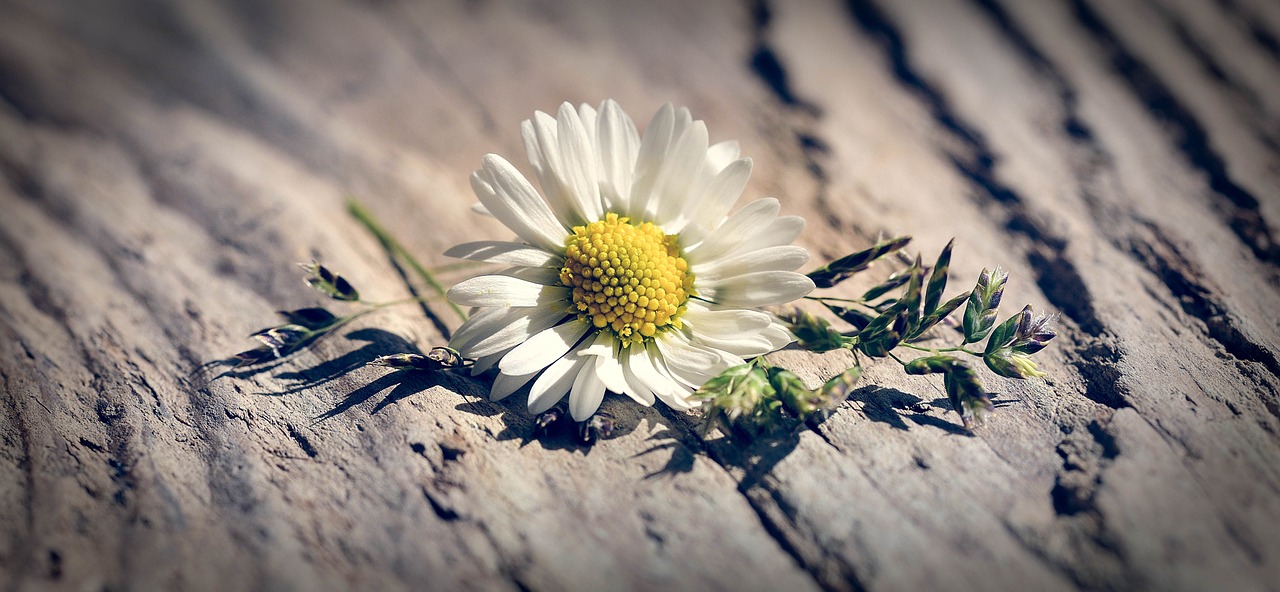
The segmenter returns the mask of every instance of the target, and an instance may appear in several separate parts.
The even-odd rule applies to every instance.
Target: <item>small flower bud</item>
[[[299,264],[302,269],[308,273],[305,281],[314,288],[334,299],[344,301],[359,301],[358,291],[344,278],[316,261],[307,264]]]
[[[795,337],[798,344],[805,349],[814,352],[822,352],[838,349],[844,346],[845,338],[825,320],[798,308],[794,308],[791,312],[781,317]]]
[[[601,439],[607,439],[613,436],[615,425],[613,417],[609,414],[605,412],[598,412],[579,424],[579,440],[586,445],[591,445]]]
[[[555,425],[566,419],[568,417],[564,409],[558,406],[555,406],[537,416],[534,421],[533,433],[534,437],[538,437],[548,435]]]
[[[1010,347],[1016,352],[1027,354],[1033,354],[1043,349],[1051,340],[1057,336],[1056,332],[1052,327],[1054,315],[1040,315],[1033,320],[1029,320],[1025,328],[1020,327],[1020,331]]]
[[[1034,361],[1028,356],[1006,348],[991,354],[985,355],[983,359],[987,366],[995,373],[1005,377],[1021,379],[1042,377],[1048,374],[1040,371]]]
[[[300,325],[288,324],[265,329],[250,336],[261,342],[273,352],[274,356],[278,358],[289,354],[312,337],[314,332]]]

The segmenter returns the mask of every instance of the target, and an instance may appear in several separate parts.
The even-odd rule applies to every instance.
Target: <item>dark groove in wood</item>
[[[1146,107],[1151,116],[1175,131],[1173,141],[1190,164],[1208,177],[1208,184],[1229,225],[1245,245],[1261,260],[1274,265],[1280,265],[1280,247],[1272,236],[1260,211],[1258,199],[1249,191],[1235,182],[1228,173],[1223,158],[1212,147],[1207,133],[1199,121],[1146,63],[1128,49],[1086,0],[1072,0],[1073,12],[1080,25],[1093,37],[1106,54],[1113,70],[1127,85],[1130,90]]]

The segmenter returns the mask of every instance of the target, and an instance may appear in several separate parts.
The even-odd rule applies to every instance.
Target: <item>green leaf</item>
[[[1029,305],[1021,311],[1011,316],[998,326],[991,334],[986,346],[984,354],[988,354],[1010,346],[1017,336],[1019,327],[1030,324],[1030,307]]]
[[[838,317],[853,326],[856,330],[860,330],[866,327],[875,317],[861,310],[849,307],[835,305],[828,302],[823,302],[825,307]]]
[[[788,327],[795,336],[799,345],[807,350],[815,352],[824,352],[845,347],[846,338],[832,327],[826,320],[815,316],[798,308],[794,308],[790,313],[781,316],[782,320],[787,323]]]
[[[975,372],[965,364],[957,361],[955,367],[944,375],[944,386],[954,411],[960,414],[965,428],[971,430],[982,423],[986,415],[993,411],[994,407],[977,376]]]
[[[903,366],[908,374],[918,375],[938,373],[944,373],[944,386],[954,410],[961,416],[966,428],[971,429],[982,421],[984,415],[994,409],[990,400],[976,374],[967,364],[956,358],[943,355],[938,355],[915,359]]]
[[[987,367],[1000,376],[1017,379],[1039,378],[1048,375],[1044,372],[1039,370],[1035,362],[1027,355],[1016,352],[1009,348],[1003,348],[982,356]]]
[[[968,297],[968,302],[963,317],[962,326],[965,337],[964,343],[970,343],[979,341],[985,336],[986,332],[982,329],[984,309],[984,305],[982,301],[982,297],[979,289],[975,287]]]
[[[937,355],[918,358],[904,365],[904,370],[907,374],[914,375],[922,375],[936,373],[944,373],[952,370],[960,361],[951,356],[941,355]]]
[[[919,324],[921,315],[920,307],[921,301],[921,289],[923,270],[921,258],[918,256],[909,271],[909,282],[900,301],[906,322],[903,334]]]
[[[1011,346],[1014,352],[1030,355],[1036,353],[1044,348],[1057,335],[1052,326],[1053,316],[1041,315],[1032,320],[1027,315],[1028,321],[1026,325],[1019,324],[1019,331]]]
[[[907,283],[911,278],[911,271],[908,269],[893,273],[882,283],[870,289],[863,294],[861,298],[862,301],[869,301],[874,300],[895,289]]]
[[[963,293],[944,303],[924,318],[918,326],[908,335],[908,339],[913,339],[939,323],[957,309],[961,303],[965,302],[969,298],[969,294]]]
[[[747,363],[729,368],[704,383],[691,397],[706,402],[702,432],[704,436],[716,424],[728,430],[735,425],[753,434],[773,428],[781,418],[780,412],[781,404],[776,397],[776,393],[765,372],[754,364]]]
[[[896,302],[895,304],[873,319],[868,325],[858,332],[858,338],[865,340],[874,338],[888,329],[896,322],[902,311],[900,302]]]
[[[936,310],[946,286],[949,267],[954,241],[954,237],[944,248],[935,263],[928,282],[924,304],[924,315],[930,315]]]
[[[886,255],[905,247],[910,241],[912,237],[904,236],[877,243],[869,248],[838,259],[819,269],[809,273],[808,277],[814,281],[816,287],[820,289],[832,287],[861,271],[867,269],[876,260]]]
[[[446,347],[435,347],[425,355],[410,353],[393,354],[381,356],[368,363],[398,370],[434,371],[465,366],[466,361],[457,350]]]
[[[704,382],[705,383],[690,396],[694,399],[708,401],[724,395],[738,387],[755,368],[754,364],[744,363],[726,369],[716,376]]]
[[[965,343],[975,343],[985,338],[994,325],[1007,276],[998,266],[993,272],[985,269],[981,273],[977,284],[970,295],[964,316],[963,323],[965,338]]]
[[[814,392],[805,386],[803,380],[793,373],[785,369],[777,367],[770,367],[767,372],[770,384],[785,407],[801,418],[805,418],[820,410],[819,403]]]
[[[271,348],[264,345],[248,350],[239,353],[223,363],[231,366],[237,368],[254,365],[272,360],[277,359],[276,352]]]
[[[342,301],[359,301],[359,295],[356,289],[344,278],[316,261],[312,261],[310,264],[299,264],[308,274],[305,279],[308,284],[331,298]]]
[[[893,321],[892,325],[888,329],[866,337],[859,336],[859,350],[873,357],[886,357],[888,353],[900,344],[908,327],[907,315],[906,311],[900,311]]]
[[[286,324],[281,326],[266,328],[254,333],[249,337],[256,339],[272,352],[272,358],[282,358],[302,349],[325,333],[323,330],[314,331],[304,326],[293,324]],[[238,354],[238,358],[245,359]],[[250,352],[241,352],[245,354]],[[264,361],[260,359],[256,361]]]
[[[846,400],[861,376],[863,367],[855,363],[855,365],[824,383],[817,391],[818,397],[821,401],[820,406],[827,410],[833,410]]]

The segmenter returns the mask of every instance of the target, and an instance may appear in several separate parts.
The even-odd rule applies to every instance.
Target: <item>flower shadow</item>
[[[316,388],[338,379],[382,356],[403,353],[421,354],[421,350],[413,343],[394,333],[376,328],[362,328],[342,335],[346,340],[365,344],[337,357],[300,370],[281,372],[274,377],[289,384],[284,390],[256,393],[263,396],[285,396]],[[325,421],[369,400],[380,393],[390,390],[369,412],[373,414],[412,395],[441,385],[456,393],[465,393],[475,390],[473,382],[452,372],[393,371],[349,393],[333,408],[315,418],[314,423]],[[292,360],[287,357],[268,364],[224,372],[221,376],[243,378],[276,370]]]
[[[693,445],[681,438],[682,434],[670,425],[663,422],[656,422],[662,429],[650,435],[647,441],[654,442],[653,446],[636,454],[635,458],[641,457],[668,450],[672,453],[664,466],[657,470],[645,475],[644,479],[650,479],[666,475],[673,475],[687,473],[693,470],[697,452],[702,445]]]
[[[657,444],[637,454],[637,457],[670,449],[671,455],[664,467],[647,475],[646,479],[692,471],[698,455],[705,455],[715,462],[727,468],[741,470],[743,476],[739,487],[743,490],[755,484],[791,453],[799,443],[799,433],[805,429],[805,424],[797,419],[791,419],[767,433],[755,434],[736,428],[726,434],[723,427],[705,434],[701,418],[662,407],[651,411],[659,417],[649,420],[663,427],[648,438]]]
[[[410,396],[439,386],[465,397],[475,392],[475,381],[464,375],[443,371],[431,372],[406,370],[407,371],[393,371],[351,392],[331,410],[317,417],[314,422],[318,423],[343,413],[373,398],[383,392],[388,393],[369,410],[370,416]]]
[[[770,474],[776,465],[788,457],[799,445],[800,435],[806,428],[805,422],[795,420],[786,426],[778,428],[768,434],[753,436],[741,433],[704,442],[706,450],[716,461],[725,466],[739,469],[743,472],[739,482],[739,491],[746,491],[754,487]]]
[[[653,475],[691,470],[696,453],[681,454],[680,450],[702,450],[722,466],[742,471],[738,487],[744,491],[757,485],[770,474],[775,467],[793,453],[800,443],[802,435],[807,429],[821,435],[822,426],[837,410],[824,415],[818,415],[803,421],[797,418],[789,418],[765,433],[751,433],[740,428],[720,429],[721,437],[704,440],[696,436],[698,428],[694,419],[686,417],[671,417],[675,441],[661,444],[650,450],[674,449],[672,458],[664,469]],[[940,415],[951,412],[948,400],[942,399],[926,402],[920,397],[897,389],[872,385],[853,390],[846,401],[858,403],[861,411],[871,420],[884,423],[896,429],[909,430],[912,425],[937,428],[951,435],[973,437],[972,433],[960,424],[949,421]]]
[[[324,361],[303,370],[279,373],[276,378],[293,382],[292,386],[280,392],[256,393],[267,396],[279,396],[294,393],[324,384],[344,375],[366,364],[379,356],[396,353],[420,353],[416,345],[393,333],[376,328],[363,328],[342,335],[347,341],[363,341],[365,345],[336,358]],[[313,340],[281,357],[257,364],[229,368],[209,378],[209,383],[223,378],[244,379],[263,374],[268,374],[294,362],[298,354],[309,349],[324,340],[324,336]],[[199,376],[212,369],[234,363],[234,359],[220,359],[204,363],[192,373],[192,377]]]
[[[281,396],[296,393],[320,386],[339,378],[367,364],[380,356],[399,353],[421,353],[417,346],[398,335],[381,329],[367,328],[353,331],[343,335],[347,340],[365,342],[363,346],[311,367],[296,371],[279,373],[275,378],[290,382],[291,386],[282,391],[269,393],[258,393],[269,396]]]

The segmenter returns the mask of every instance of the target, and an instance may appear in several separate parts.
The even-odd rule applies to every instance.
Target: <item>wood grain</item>
[[[0,586],[4,589],[397,589],[1276,590],[1280,577],[1280,164],[1280,7],[1268,0],[707,2],[68,2],[0,2]],[[343,207],[355,195],[429,265],[455,242],[507,235],[498,223],[472,214],[467,176],[489,151],[520,161],[519,122],[536,110],[612,97],[642,124],[664,101],[689,106],[715,140],[737,139],[756,167],[745,197],[779,196],[785,212],[809,219],[802,241],[820,262],[865,246],[881,234],[912,234],[927,257],[956,235],[953,286],[998,263],[1013,275],[1004,301],[1061,313],[1061,336],[1041,358],[1052,379],[1017,383],[987,376],[1001,408],[986,426],[967,436],[936,382],[877,363],[851,398],[825,422],[786,438],[745,443],[698,439],[693,418],[608,399],[621,433],[588,449],[561,438],[534,440],[522,400],[487,403],[482,381],[394,376],[362,364],[377,355],[442,344],[459,321],[445,306],[388,310],[266,372],[209,380],[194,369],[249,346],[243,335],[271,322],[274,310],[317,304],[292,264],[320,257],[377,301],[407,296],[404,278]],[[813,385],[844,369],[847,354],[774,354]],[[849,288],[865,288],[888,272],[878,269]]]

